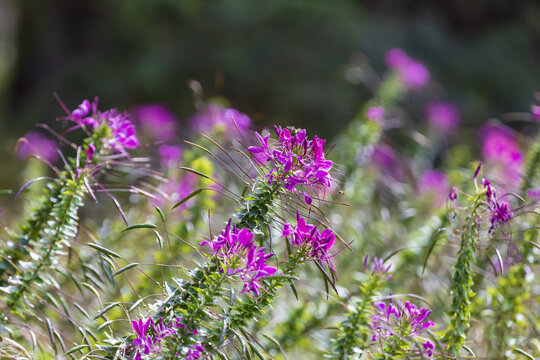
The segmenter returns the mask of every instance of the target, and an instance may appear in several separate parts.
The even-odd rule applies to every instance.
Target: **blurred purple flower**
[[[204,356],[205,348],[200,344],[196,344],[190,349],[189,349],[186,355],[186,360],[196,360],[201,358]]]
[[[185,198],[187,196],[197,188],[198,180],[198,176],[192,173],[186,173],[181,178],[177,179],[171,179],[160,189],[163,196],[158,196],[152,200],[155,206],[163,207],[171,203],[174,204]],[[189,208],[192,206],[192,202],[188,201],[175,208],[184,210]]]
[[[532,199],[536,200],[540,199],[540,188],[537,188],[533,189],[529,189],[527,192],[528,197]]]
[[[490,168],[494,168],[498,176],[500,185],[504,192],[510,192],[518,189],[521,182],[521,175],[524,163],[524,156],[521,150],[515,134],[513,130],[503,125],[493,123],[489,123],[480,129],[479,133],[482,145],[482,151],[485,162],[489,164]]]
[[[159,153],[161,160],[161,167],[166,168],[173,166],[173,167],[177,165],[183,154],[182,148],[178,146],[173,146],[164,144],[159,147]]]
[[[448,180],[445,174],[436,170],[426,170],[421,177],[418,184],[418,189],[420,194],[433,197],[434,201],[434,205],[438,207],[442,206],[446,201],[447,197],[449,193],[449,185]]]
[[[54,162],[60,157],[57,151],[59,147],[58,143],[42,134],[37,132],[28,132],[23,138],[24,140],[19,141],[16,148],[16,154],[21,160],[25,160],[27,157],[32,155],[40,158],[47,162]]]
[[[458,107],[451,103],[436,101],[432,101],[427,104],[425,108],[425,115],[431,127],[441,134],[446,134],[454,132],[459,125],[461,119],[461,115]]]
[[[134,108],[130,112],[140,125],[143,132],[149,135],[156,140],[161,141],[168,141],[172,139],[176,136],[177,126],[178,122],[170,110],[164,106],[156,104],[150,104],[148,105],[141,105]]]
[[[380,106],[376,106],[372,107],[369,107],[366,112],[366,115],[368,119],[374,121],[378,121],[384,119],[385,114],[385,110],[384,107]]]
[[[251,119],[246,115],[232,108],[227,108],[217,104],[209,103],[206,108],[193,116],[189,121],[192,130],[196,132],[205,133],[217,130],[215,128],[220,128],[228,134],[233,134],[237,133],[236,126],[241,133],[247,130],[251,127]]]
[[[253,240],[254,234],[248,229],[239,229],[232,225],[232,221],[230,218],[227,226],[217,237],[210,241],[204,241],[199,244],[202,246],[209,245],[213,251],[213,255],[222,260],[229,275],[239,275],[244,283],[243,292],[252,292],[258,296],[261,286],[260,279],[267,276],[273,275],[277,270],[275,267],[267,265],[266,261],[274,255],[272,252],[265,253],[265,247],[258,247]]]
[[[412,90],[424,87],[430,81],[430,74],[427,68],[421,63],[411,58],[401,49],[397,48],[393,48],[386,53],[385,58],[386,64],[391,68],[397,70],[402,80],[405,87]]]

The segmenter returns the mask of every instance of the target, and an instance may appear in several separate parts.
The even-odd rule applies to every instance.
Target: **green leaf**
[[[121,256],[115,252],[108,249],[100,245],[93,243],[85,243],[89,246],[95,249],[104,254],[108,255],[112,257],[121,258]]]
[[[535,360],[535,358],[531,355],[523,350],[518,348],[513,348],[512,350],[515,352],[525,356],[526,357],[532,360]]]
[[[174,209],[179,206],[183,204],[193,197],[197,195],[205,189],[197,189],[185,197],[180,201],[173,206],[172,209]]]
[[[134,224],[136,225],[132,225],[125,228],[122,232],[129,231],[131,230],[144,228],[153,229],[157,228],[157,226],[153,224]]]
[[[119,303],[121,302],[115,302],[107,306],[97,314],[94,318],[94,320],[95,320],[102,316],[107,312],[113,308],[121,304]]]
[[[129,264],[116,271],[117,272],[113,273],[112,277],[114,277],[130,269],[139,265],[139,263],[133,263]]]
[[[90,348],[90,346],[85,344],[81,345],[79,345],[74,347],[67,351],[64,355],[66,356],[72,354],[81,350],[85,348]]]

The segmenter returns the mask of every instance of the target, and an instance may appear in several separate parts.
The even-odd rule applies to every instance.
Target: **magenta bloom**
[[[326,140],[320,139],[316,136],[310,141],[306,136],[306,129],[295,130],[292,135],[289,129],[276,126],[275,130],[279,138],[277,144],[269,144],[269,133],[264,137],[257,133],[256,134],[261,146],[252,146],[248,150],[256,156],[259,161],[272,162],[273,168],[265,175],[270,183],[281,182],[286,190],[304,195],[304,199],[307,204],[311,204],[312,200],[309,192],[314,192],[316,196],[324,198],[325,192],[331,185],[332,178],[330,171],[333,165],[332,161],[326,159],[323,150]]]
[[[38,132],[29,132],[22,138],[26,139],[19,142],[16,151],[17,156],[24,161],[27,157],[32,155],[40,158],[47,162],[55,162],[59,157],[58,151],[59,146],[56,141],[53,140]]]
[[[291,244],[300,251],[304,252],[307,259],[310,260],[317,260],[326,263],[330,269],[334,269],[334,266],[331,260],[334,255],[329,253],[335,242],[335,235],[332,230],[326,229],[320,232],[315,225],[308,224],[305,219],[300,216],[299,212],[297,212],[297,225],[295,227],[290,224],[285,224],[282,234],[282,237],[287,237],[291,240]]]
[[[172,139],[176,136],[177,126],[177,121],[176,119],[169,109],[164,106],[156,104],[149,105],[143,105],[135,107],[131,112],[140,125],[144,133],[148,134],[153,138],[159,141],[168,141]]]
[[[161,158],[161,166],[164,168],[177,165],[183,154],[183,151],[181,147],[168,145],[164,144],[159,147],[159,154]]]
[[[213,255],[222,260],[225,269],[229,275],[238,275],[244,283],[243,292],[251,292],[259,296],[259,290],[262,286],[260,282],[261,278],[272,275],[278,270],[274,267],[270,266],[265,263],[275,254],[271,253],[265,253],[265,247],[259,247],[254,243],[253,238],[254,234],[248,229],[239,229],[235,226],[231,226],[232,221],[230,218],[227,226],[219,235],[210,242],[204,241],[200,243],[201,246],[208,245],[213,249]]]
[[[449,193],[449,185],[448,180],[445,174],[436,170],[426,170],[420,179],[418,186],[419,193],[422,195],[430,196],[434,198],[434,204],[437,206],[442,206],[446,201],[446,199]]]
[[[204,110],[194,115],[189,122],[194,132],[206,133],[217,130],[215,128],[220,128],[229,134],[233,134],[237,133],[237,128],[242,132],[248,130],[251,126],[251,119],[246,115],[232,108],[227,108],[217,104],[211,103],[210,102]]]
[[[388,264],[386,267],[384,264],[384,259],[380,258],[374,257],[372,261],[371,272],[372,275],[376,275],[382,277],[386,277],[384,278],[389,279],[393,276],[390,274],[388,274],[392,266],[392,264]],[[369,255],[364,256],[364,261],[363,263],[364,267],[364,271],[368,271],[368,265]]]
[[[369,120],[375,121],[379,121],[383,119],[385,115],[385,111],[384,107],[380,106],[377,106],[373,107],[367,108],[366,115]]]
[[[433,354],[434,346],[432,342],[422,337],[425,329],[436,326],[434,322],[427,320],[432,311],[426,308],[417,309],[417,306],[407,301],[404,304],[401,299],[399,306],[395,306],[391,299],[387,302],[379,302],[375,303],[375,314],[372,319],[371,328],[373,332],[372,341],[376,341],[382,338],[388,338],[399,335],[399,339],[414,339],[423,343],[424,353],[430,358]]]
[[[425,115],[431,127],[441,134],[448,134],[454,132],[459,125],[461,119],[461,115],[458,107],[451,103],[436,101],[432,101],[427,104],[425,108]]]
[[[111,136],[105,143],[116,152],[121,153],[125,153],[125,149],[133,149],[139,147],[139,141],[136,135],[134,127],[127,113],[119,113],[115,108],[104,112],[100,112],[97,107],[98,101],[97,96],[91,104],[87,99],[76,109],[72,113],[68,118],[81,126],[87,126],[94,130],[102,126],[107,126],[111,132]]]
[[[185,198],[187,196],[192,192],[197,189],[198,181],[198,176],[192,173],[185,173],[180,179],[171,179],[164,186],[160,187],[160,192],[162,196],[153,199],[153,204],[162,207],[170,203],[174,204]],[[193,203],[190,199],[175,209],[187,209],[191,207]]]
[[[536,120],[540,120],[540,106],[536,105],[531,105],[531,111],[533,115],[533,116]]]
[[[493,167],[498,175],[499,181],[504,192],[509,192],[518,189],[521,182],[521,175],[524,164],[524,156],[521,150],[515,134],[512,129],[502,125],[491,123],[484,126],[480,131],[480,135],[482,146],[482,151],[485,162],[489,164],[491,169]]]
[[[399,74],[405,87],[412,90],[424,87],[430,81],[430,74],[427,68],[421,63],[409,57],[402,49],[395,48],[388,51],[385,56],[385,61],[388,66],[396,70]]]
[[[491,226],[489,231],[493,232],[499,225],[507,223],[510,221],[513,215],[509,204],[504,201],[499,200],[496,193],[495,189],[491,185],[491,184],[485,177],[482,181],[483,186],[486,190],[486,195],[487,205],[491,213]]]

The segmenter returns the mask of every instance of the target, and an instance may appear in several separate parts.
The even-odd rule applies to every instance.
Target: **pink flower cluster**
[[[371,327],[373,332],[372,341],[376,341],[380,339],[398,335],[402,338],[406,337],[415,338],[419,338],[423,343],[424,353],[429,357],[433,356],[434,345],[431,341],[421,338],[424,331],[431,327],[435,327],[435,323],[428,320],[431,310],[424,308],[418,309],[417,306],[407,301],[403,305],[403,301],[400,301],[399,306],[395,306],[390,298],[389,303],[383,302],[379,302],[375,303],[375,314],[372,319]]]
[[[108,139],[107,145],[114,149],[114,151],[121,153],[125,153],[125,149],[133,149],[139,147],[139,141],[136,135],[134,127],[127,113],[119,113],[115,108],[104,112],[98,111],[98,100],[97,96],[91,104],[87,99],[81,103],[78,108],[74,110],[68,118],[76,122],[80,126],[84,125],[96,129],[104,125],[110,129],[112,137]]]
[[[396,70],[399,74],[405,87],[409,89],[418,89],[423,87],[430,81],[430,74],[427,68],[421,63],[411,58],[401,49],[397,48],[393,48],[386,53],[385,60],[387,66]]]
[[[297,225],[295,227],[290,224],[285,224],[282,234],[282,237],[288,237],[291,241],[292,245],[303,251],[308,259],[313,260],[318,260],[324,262],[332,269],[335,269],[331,259],[334,255],[329,253],[335,242],[335,235],[332,230],[326,229],[320,232],[315,225],[308,224],[304,218],[297,212]]]
[[[215,238],[210,242],[206,241],[200,242],[200,246],[209,245],[213,248],[213,255],[222,260],[226,270],[229,275],[238,275],[244,283],[243,292],[251,292],[259,296],[259,290],[262,286],[260,282],[261,278],[272,275],[278,270],[274,267],[267,264],[265,262],[275,254],[271,253],[265,253],[265,248],[257,246],[253,239],[254,234],[248,229],[239,229],[231,225],[231,218],[224,230]]]
[[[180,328],[187,335],[197,335],[197,330],[189,330],[181,323],[179,318],[176,318],[175,323],[169,326],[165,326],[161,317],[157,324],[150,318],[145,321],[141,318],[136,321],[132,321],[132,326],[137,336],[131,343],[131,348],[135,353],[134,360],[141,360],[144,355],[157,354],[161,351],[163,339],[174,336],[179,336]],[[189,349],[186,355],[186,359],[192,360],[197,359],[201,356],[200,352],[204,352],[204,347],[197,343],[194,347]],[[152,329],[152,334],[148,334],[148,329]]]
[[[175,117],[167,107],[157,104],[149,104],[145,105],[140,105],[129,111],[134,117],[138,125],[140,125],[144,133],[149,134],[154,140],[166,142],[172,140],[176,135],[177,127],[178,123]]]
[[[332,177],[330,171],[333,165],[332,161],[326,159],[323,149],[326,141],[315,136],[311,141],[306,136],[306,129],[295,130],[291,133],[289,129],[276,126],[275,130],[279,139],[275,145],[269,143],[270,133],[263,137],[257,133],[256,134],[261,146],[253,146],[248,149],[261,163],[272,162],[273,166],[266,176],[269,183],[280,182],[287,191],[304,194],[304,201],[308,204],[313,203],[308,191],[312,191],[319,197],[324,197],[325,189],[331,186]]]

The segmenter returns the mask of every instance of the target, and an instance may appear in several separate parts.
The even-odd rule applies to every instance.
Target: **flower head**
[[[164,144],[159,147],[159,154],[161,158],[161,166],[164,168],[175,166],[181,158],[183,154],[183,149],[177,146],[168,145]]]
[[[297,212],[297,223],[295,227],[290,224],[285,224],[282,234],[282,237],[287,237],[290,239],[293,246],[303,253],[308,260],[316,260],[324,262],[332,269],[335,268],[331,260],[334,255],[329,253],[335,242],[335,235],[333,231],[329,229],[326,229],[320,232],[315,225],[308,224],[304,218]]]
[[[304,199],[307,204],[311,204],[312,200],[310,194],[311,190],[318,196],[324,197],[325,190],[331,186],[332,177],[330,173],[333,165],[332,161],[326,159],[323,149],[326,141],[315,136],[312,140],[308,139],[304,129],[294,131],[276,126],[275,130],[278,136],[277,144],[269,144],[269,134],[263,137],[259,133],[255,133],[261,145],[249,147],[249,151],[257,156],[260,162],[272,162],[273,168],[265,175],[270,183],[280,182],[287,191],[304,194]]]
[[[491,183],[485,178],[481,181],[486,191],[486,195],[487,205],[491,213],[491,223],[490,232],[493,232],[499,225],[504,224],[509,222],[513,216],[510,206],[507,202],[499,200],[496,193],[495,189],[491,185]]]
[[[421,63],[409,57],[402,49],[395,48],[388,51],[385,56],[386,64],[391,68],[396,69],[400,76],[405,87],[409,89],[418,89],[423,87],[430,81],[430,74],[427,68]]]
[[[57,150],[59,146],[55,141],[40,133],[36,132],[28,132],[18,144],[16,149],[16,153],[19,158],[23,160],[32,155],[40,158],[48,162],[55,162],[59,156]]]
[[[381,276],[379,277],[384,277],[389,280],[392,276],[391,274],[388,274],[393,264],[389,264],[385,266],[384,261],[384,259],[380,258],[374,257],[372,261],[371,272],[372,275]],[[368,271],[368,265],[369,255],[364,256],[364,261],[363,263],[364,267],[364,271]]]
[[[110,133],[105,142],[106,146],[119,153],[124,153],[126,149],[136,149],[140,144],[135,132],[135,128],[130,119],[128,113],[120,113],[115,108],[104,112],[100,112],[97,107],[98,99],[96,98],[92,104],[87,99],[76,109],[72,111],[71,115],[67,118],[77,123],[80,126],[87,126],[94,130],[104,126]]]
[[[259,296],[261,286],[260,279],[267,276],[273,275],[277,269],[265,263],[275,254],[271,253],[266,253],[264,247],[258,247],[253,240],[254,235],[252,231],[248,229],[239,229],[231,225],[232,221],[230,218],[228,223],[224,230],[215,238],[211,241],[204,241],[200,243],[201,246],[210,245],[213,251],[213,255],[223,261],[224,269],[230,275],[238,275],[244,283],[243,292],[251,292]]]
[[[435,327],[435,323],[427,319],[432,311],[425,307],[420,309],[415,305],[406,300],[404,304],[402,299],[396,307],[391,299],[387,302],[375,302],[375,314],[372,318],[371,327],[373,333],[372,340],[376,341],[380,339],[389,339],[395,336],[400,339],[416,339],[423,343],[424,352],[427,356],[432,357],[434,346],[430,341],[423,338],[424,331],[431,327]]]
[[[448,134],[454,132],[457,128],[461,119],[461,115],[458,107],[451,103],[438,101],[428,102],[425,108],[425,115],[431,127],[441,134]]]

